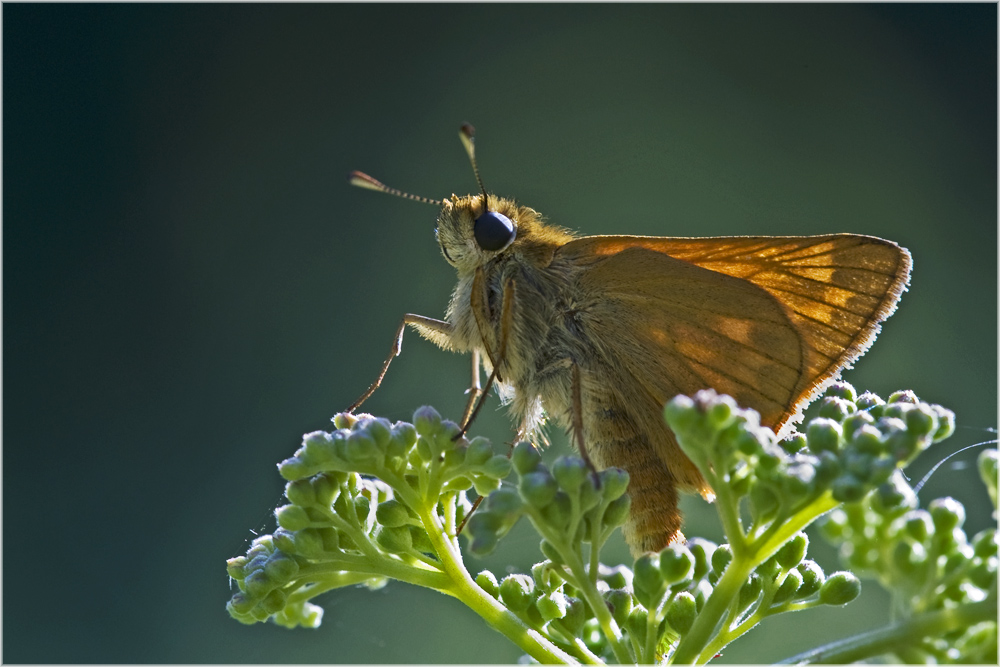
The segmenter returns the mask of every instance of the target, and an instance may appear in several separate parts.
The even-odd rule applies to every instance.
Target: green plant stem
[[[698,662],[704,648],[710,643],[720,619],[728,617],[728,609],[733,598],[739,594],[740,589],[753,569],[753,564],[744,558],[734,557],[719,580],[691,628],[683,637],[672,657],[672,662],[678,664],[694,664]]]
[[[631,663],[633,660],[622,640],[622,635],[603,598],[593,582],[589,578],[577,551],[568,548],[559,550],[573,578],[572,584],[577,587],[586,600],[597,619],[619,663]]]
[[[551,642],[537,631],[527,626],[515,615],[477,585],[465,567],[457,544],[446,538],[433,506],[419,505],[416,509],[427,530],[429,538],[441,561],[441,566],[450,582],[446,587],[437,590],[457,598],[482,617],[492,627],[503,634],[541,664],[576,663],[574,658]]]
[[[834,664],[850,663],[874,656],[910,649],[923,639],[938,636],[954,630],[962,629],[983,621],[997,619],[997,600],[994,595],[982,601],[961,605],[954,608],[922,613],[900,622],[842,640],[805,652],[782,661],[777,664],[803,664],[807,663]]]

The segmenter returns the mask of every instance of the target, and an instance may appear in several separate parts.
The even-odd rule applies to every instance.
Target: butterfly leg
[[[499,367],[503,361],[510,330],[513,312],[512,306],[517,283],[513,278],[509,278],[504,285],[503,294],[503,299],[500,316],[500,330],[496,356],[491,355],[488,346],[486,350],[492,362],[493,367],[476,405],[472,410],[455,439],[464,436],[481,409],[494,382],[500,380]],[[474,287],[473,294],[477,293]],[[484,347],[486,342],[484,336]]]
[[[496,356],[490,348],[488,341],[487,333],[490,329],[490,322],[492,316],[483,269],[479,267],[476,271],[470,296],[470,303],[480,338],[483,342],[484,348],[494,370],[498,369],[500,357]],[[512,290],[508,289],[513,283],[513,279],[510,279],[504,290],[504,308],[506,312],[507,294]],[[502,377],[497,374],[496,379],[502,381]]]
[[[370,386],[345,412],[352,413],[359,407],[377,390],[384,378],[389,366],[394,358],[400,354],[403,335],[407,324],[417,329],[428,334],[435,342],[448,340],[452,336],[453,327],[450,323],[414,314],[405,314],[397,328],[392,349],[383,364],[380,372],[376,379]]]
[[[469,400],[463,413],[462,422],[463,424],[467,422],[477,401],[483,393],[482,387],[480,383],[480,354],[478,349],[474,349],[471,354],[472,370],[472,376],[470,388],[466,392],[469,396]]]
[[[581,382],[579,366],[573,361],[571,378],[572,380],[572,411],[570,427],[579,450],[581,456],[591,471],[596,474],[597,470],[588,453],[584,435],[582,396]]]

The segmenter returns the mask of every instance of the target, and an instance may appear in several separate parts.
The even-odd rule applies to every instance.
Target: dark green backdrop
[[[477,125],[481,170],[490,190],[517,198],[580,233],[671,235],[862,233],[891,238],[913,251],[912,286],[874,347],[846,377],[864,391],[906,388],[955,409],[960,427],[954,439],[920,457],[918,477],[944,454],[989,437],[997,418],[996,5],[557,5],[3,5],[3,520],[3,661],[8,662],[510,662],[520,653],[457,603],[432,592],[392,584],[378,593],[350,589],[320,598],[327,615],[319,631],[241,626],[227,617],[225,559],[241,552],[253,529],[266,529],[282,488],[274,464],[292,453],[302,433],[323,427],[373,379],[402,312],[441,316],[454,278],[433,240],[433,208],[348,187],[348,170],[363,169],[397,187],[435,198],[476,189],[455,131],[463,121]],[[722,662],[769,661],[886,621],[886,598],[872,581],[851,607],[791,616],[759,629],[728,649]],[[367,409],[398,420],[426,402],[457,418],[468,363],[414,337]],[[967,451],[939,470],[921,496],[954,495],[968,506],[972,531],[991,520]],[[487,566],[528,568],[538,557],[536,538],[521,530]],[[720,538],[713,511],[700,500],[688,498],[688,533]],[[506,417],[490,405],[475,431],[500,442],[510,437]],[[831,552],[814,541],[817,559],[836,570]],[[607,559],[627,557],[618,543]]]

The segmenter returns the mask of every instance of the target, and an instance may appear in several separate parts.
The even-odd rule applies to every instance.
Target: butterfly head
[[[488,206],[483,205],[484,195],[472,195],[463,197],[453,196],[445,200],[437,222],[436,236],[447,261],[460,270],[471,270],[501,253],[511,246],[517,238],[519,207],[512,201],[492,196],[488,198]]]

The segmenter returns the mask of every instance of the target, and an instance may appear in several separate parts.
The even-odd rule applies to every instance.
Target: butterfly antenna
[[[444,200],[436,200],[416,195],[410,194],[394,188],[387,186],[376,179],[360,171],[353,171],[349,176],[349,181],[351,185],[381,192],[424,203],[440,206],[444,204]]]
[[[477,181],[482,193],[484,202],[484,209],[488,210],[487,197],[485,188],[479,172],[475,156],[475,129],[471,124],[465,123],[460,128],[459,136],[468,155]]]

